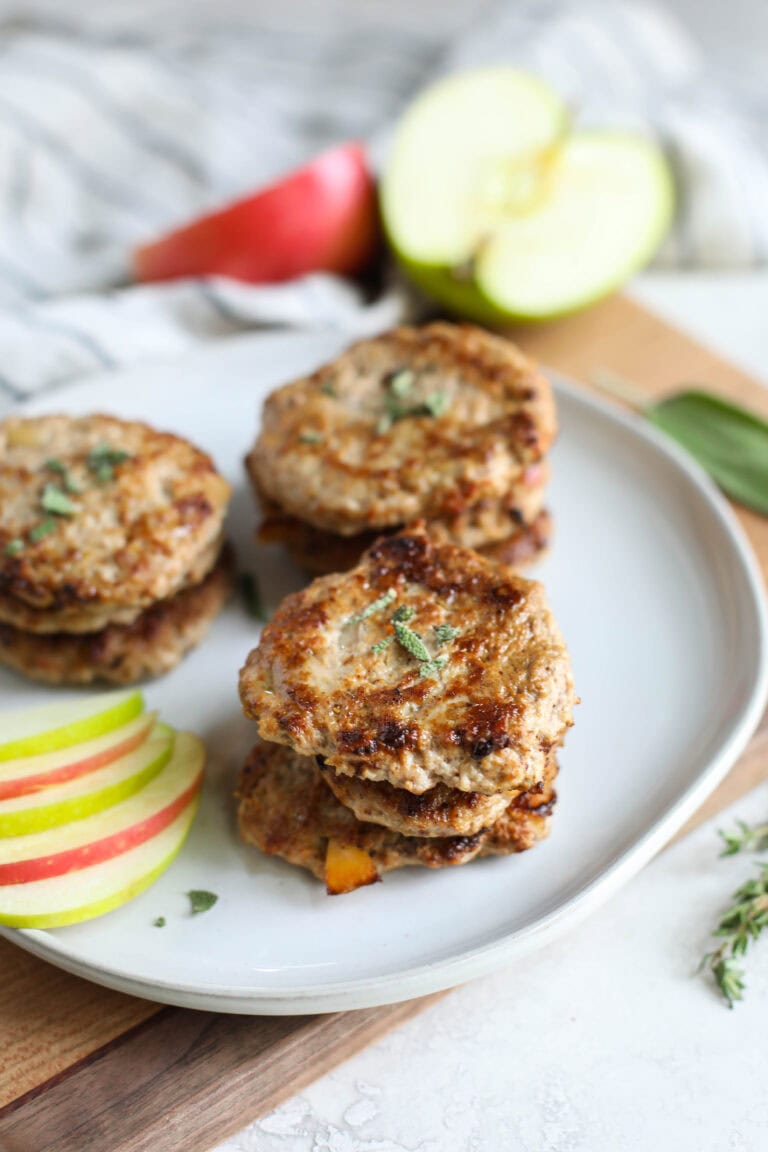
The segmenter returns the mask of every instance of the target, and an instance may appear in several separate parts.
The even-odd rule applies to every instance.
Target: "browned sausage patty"
[[[393,529],[416,518],[440,520],[459,516],[476,505],[505,501],[528,467],[540,463],[549,449],[556,431],[555,407],[549,382],[511,342],[472,326],[437,323],[418,328],[403,327],[358,343],[310,376],[277,389],[265,402],[262,429],[246,463],[256,488],[283,513],[330,533],[348,536],[374,530]]]
[[[284,599],[240,673],[240,692],[245,714],[256,721],[262,738],[287,745],[303,755],[322,755],[338,773],[379,780],[421,795],[438,784],[486,795],[530,789],[544,778],[546,760],[571,723],[575,698],[569,656],[540,584],[525,579],[467,549],[434,542],[422,528],[417,527],[378,541],[351,572],[318,578],[309,587]]]
[[[43,634],[30,633],[0,623],[0,663],[33,679],[50,683],[85,684],[97,681],[126,684],[167,672],[201,641],[226,601],[232,585],[233,564],[231,554],[225,554],[203,581],[151,606],[128,625],[114,624],[94,633],[69,634],[65,633]]]
[[[15,417],[0,422],[0,621],[34,632],[93,632],[113,623],[130,623],[153,602],[166,599],[187,585],[199,583],[216,562],[220,549],[223,519],[231,490],[208,456],[182,438],[153,430],[147,425],[94,414],[86,417],[48,416],[30,419]]]
[[[323,880],[328,839],[367,850],[380,873],[410,864],[436,868],[464,864],[479,856],[506,855],[526,850],[547,835],[555,794],[551,785],[544,792],[519,796],[491,826],[470,836],[458,835],[434,837],[406,836],[372,823],[362,822],[331,793],[314,761],[281,746],[259,742],[250,753],[241,774],[238,792],[238,822],[241,839],[306,870]]]

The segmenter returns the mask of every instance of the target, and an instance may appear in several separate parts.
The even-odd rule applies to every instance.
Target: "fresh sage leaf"
[[[764,515],[768,515],[768,422],[746,409],[711,393],[701,390],[691,390],[678,393],[644,407],[643,412],[650,421],[685,448],[704,468],[729,497]]]

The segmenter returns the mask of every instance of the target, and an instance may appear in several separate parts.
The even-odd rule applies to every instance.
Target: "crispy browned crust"
[[[511,795],[501,794],[486,796],[476,792],[464,792],[439,784],[419,795],[393,786],[386,781],[372,781],[338,774],[318,757],[318,765],[325,781],[339,802],[352,811],[358,820],[371,822],[388,828],[407,836],[472,835],[492,823],[505,811],[512,799]]]
[[[287,597],[263,632],[240,674],[240,692],[245,715],[257,721],[263,739],[285,744],[305,755],[322,755],[337,772],[390,783],[420,795],[438,783],[487,795],[530,788],[543,778],[546,759],[571,723],[575,697],[568,653],[540,586],[468,550],[434,542],[422,528],[416,526],[400,534],[379,540],[351,572],[317,579],[307,589]],[[392,611],[404,605],[414,612],[408,625],[425,639],[431,655],[445,657],[444,667],[422,676],[422,664],[393,638]],[[395,593],[391,605],[359,623],[348,623],[384,595]],[[434,628],[445,623],[460,630],[454,640],[438,648]],[[389,638],[384,649],[373,647]]]
[[[556,416],[550,383],[510,341],[471,326],[437,323],[418,328],[403,327],[358,343],[308,377],[279,388],[265,402],[261,432],[246,462],[256,488],[284,512],[324,530],[343,535],[393,528],[417,518],[431,520],[457,516],[482,501],[504,499],[527,467],[543,460],[556,433]],[[381,427],[390,380],[403,369],[415,374],[408,405],[441,392],[448,400],[440,416],[416,415],[397,420],[385,431]]]
[[[526,850],[547,835],[555,794],[553,786],[517,797],[491,826],[472,835],[429,837],[405,836],[376,824],[359,821],[352,812],[336,800],[313,761],[281,746],[259,742],[252,750],[242,770],[238,791],[238,822],[241,839],[268,854],[278,856],[324,880],[326,850],[329,838],[368,851],[380,873],[404,866],[415,865],[436,868],[465,864],[479,856],[508,855]]]
[[[258,535],[262,542],[280,542],[284,544],[295,563],[312,576],[325,575],[345,571],[357,564],[365,550],[381,537],[378,533],[367,533],[352,537],[344,537],[322,532],[293,518],[286,518],[279,529],[275,521],[271,521],[268,533]],[[522,569],[541,560],[549,547],[553,530],[551,514],[544,509],[532,523],[518,527],[507,538],[476,549],[479,553],[516,569]],[[440,521],[432,521],[429,526],[430,534],[451,543],[449,532],[443,533]]]
[[[231,592],[234,569],[232,552],[227,548],[216,565],[200,584],[189,588],[146,609],[131,625],[111,625],[99,632],[83,634],[33,634],[0,623],[0,663],[35,680],[56,684],[86,684],[97,681],[127,684],[166,673],[201,641]]]
[[[204,576],[216,559],[230,489],[208,456],[180,437],[156,431],[146,425],[102,415],[84,417],[48,416],[31,419],[13,417],[0,423],[0,620],[30,631],[94,631],[111,622],[129,622],[144,608]],[[55,529],[36,542],[28,535],[46,516],[40,500],[47,483],[60,483],[60,474],[47,466],[50,459],[62,466],[78,491],[70,495],[77,513],[55,518]],[[88,466],[89,452],[105,446],[128,453],[129,458],[113,467],[111,479],[100,484]],[[25,542],[20,551],[8,550],[7,544],[20,538]]]

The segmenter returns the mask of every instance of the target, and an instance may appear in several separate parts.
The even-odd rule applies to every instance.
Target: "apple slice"
[[[54,785],[31,794],[18,796],[0,801],[0,837],[19,836],[38,832],[86,817],[120,802],[140,789],[159,773],[171,758],[175,734],[167,726],[158,724],[144,743],[137,748],[104,767],[62,784]]]
[[[133,257],[135,277],[142,281],[159,281],[191,276],[221,275],[252,283],[276,282],[316,271],[329,271],[347,275],[361,270],[370,260],[378,243],[379,223],[374,182],[362,147],[351,142],[329,151],[265,189],[198,219],[135,251]]]
[[[538,321],[580,309],[612,291],[651,258],[670,224],[674,198],[670,173],[660,150],[643,136],[614,132],[569,133],[562,105],[535,80],[509,69],[487,69],[444,80],[415,102],[399,125],[382,184],[382,208],[386,232],[402,266],[423,290],[460,315],[483,322]]]
[[[144,704],[141,693],[120,691],[21,711],[0,714],[0,762],[54,751],[72,746],[111,732],[132,720],[143,712]]]
[[[39,755],[0,762],[0,800],[37,791],[44,787],[65,782],[106,765],[138,747],[146,740],[155,724],[156,713],[143,713],[133,720],[110,733],[71,747]]]
[[[126,800],[91,816],[35,834],[0,839],[0,886],[30,882],[77,871],[124,853],[156,835],[166,827],[184,810],[199,791],[203,778],[206,748],[197,737],[188,733],[177,733],[171,760],[150,782]]]
[[[87,920],[112,910],[127,902],[149,886],[168,866],[179,852],[190,828],[197,808],[198,799],[195,795],[181,813],[168,825],[149,839],[120,855],[75,872],[27,883],[0,886],[0,924],[20,928],[52,928]]]

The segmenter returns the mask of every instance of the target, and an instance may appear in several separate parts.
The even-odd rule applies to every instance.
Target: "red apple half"
[[[34,834],[0,840],[0,885],[11,885],[37,881],[90,867],[129,851],[160,833],[182,813],[198,793],[203,779],[205,752],[202,741],[188,733],[176,734],[172,758],[158,775],[128,799],[108,809],[69,824]]]
[[[281,180],[218,211],[205,215],[133,252],[134,274],[139,281],[156,281],[218,274],[253,283],[279,282],[319,270],[351,275],[367,266],[376,248],[380,230],[374,181],[361,145],[349,142],[324,153]]]

